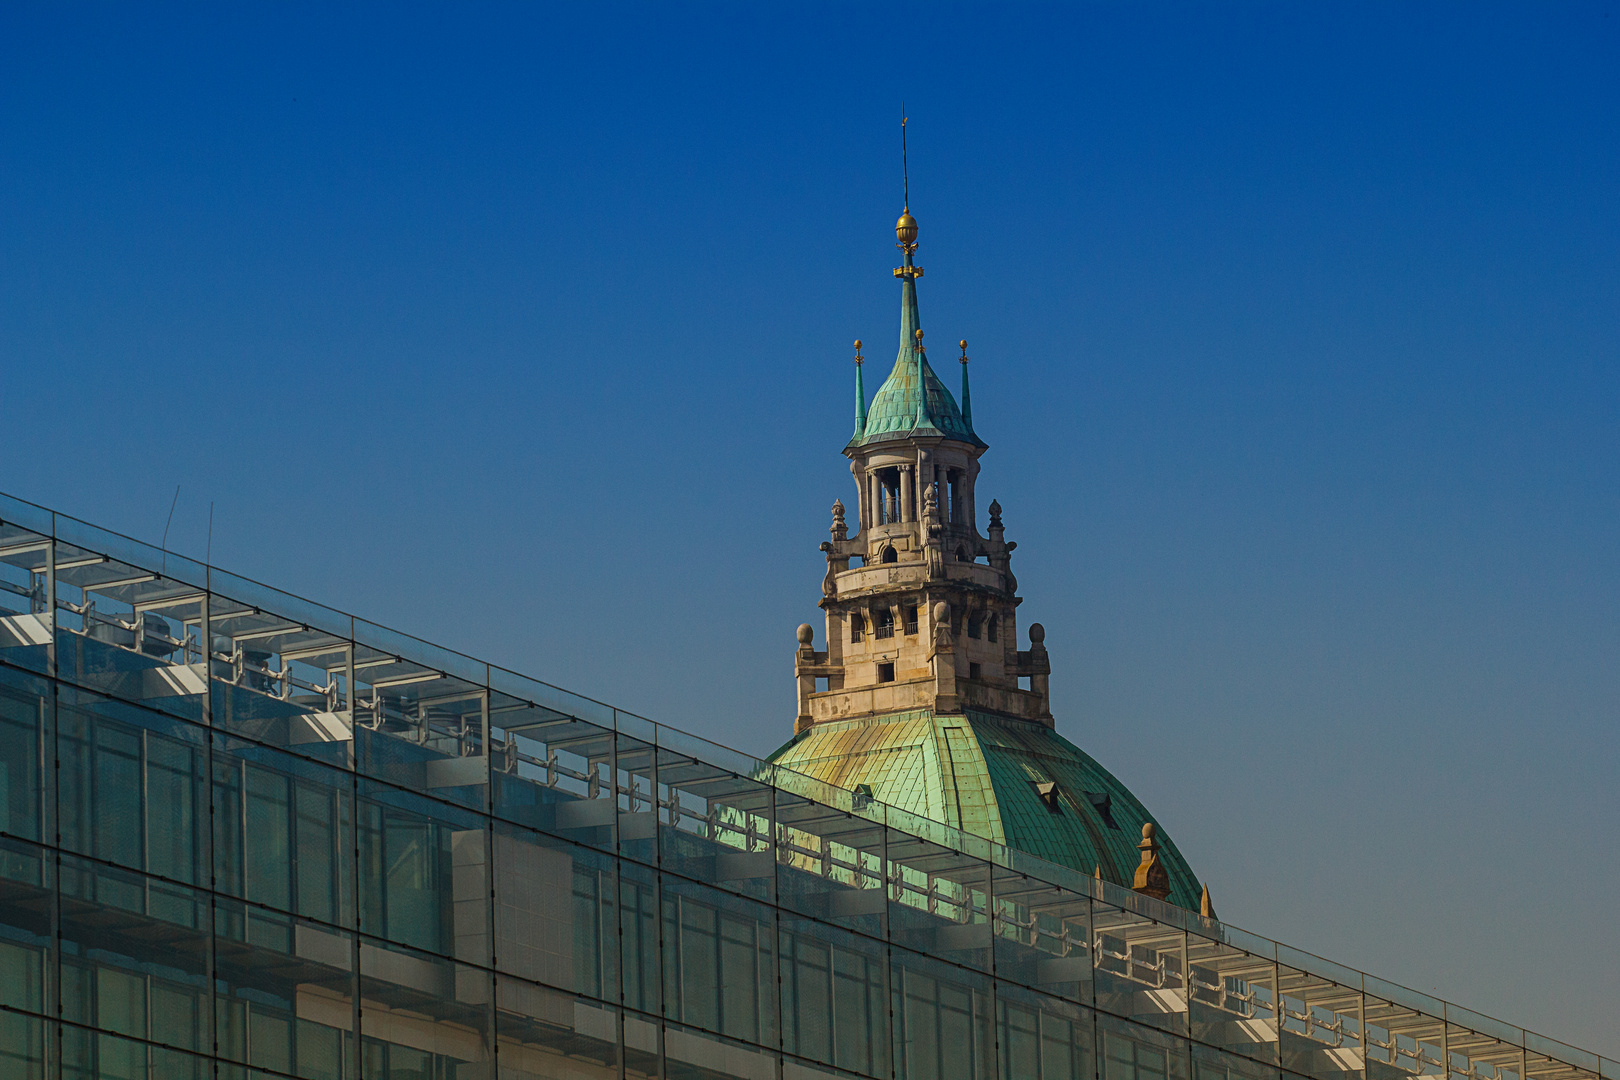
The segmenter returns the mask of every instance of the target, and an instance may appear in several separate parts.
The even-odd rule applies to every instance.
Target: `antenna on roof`
[[[905,211],[909,212],[909,176],[906,138],[907,116],[904,102],[902,102],[902,146],[903,168],[903,206]]]

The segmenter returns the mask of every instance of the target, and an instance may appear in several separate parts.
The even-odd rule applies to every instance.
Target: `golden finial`
[[[914,250],[918,232],[918,226],[916,220],[907,212],[903,212],[897,222],[896,232],[900,247],[908,252]]]
[[[962,352],[960,359],[960,362],[965,365],[970,362],[966,352],[966,342],[964,338],[958,342]]]
[[[862,341],[857,338],[854,342],[855,356],[854,361],[857,366],[863,364],[865,358],[861,355]]]
[[[917,351],[922,352],[926,351],[925,347],[923,343],[924,333],[922,329],[918,328],[915,332],[916,345]]]

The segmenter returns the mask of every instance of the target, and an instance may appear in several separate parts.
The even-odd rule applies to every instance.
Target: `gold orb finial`
[[[896,227],[897,238],[901,245],[908,247],[916,243],[918,232],[918,226],[915,218],[910,215],[907,207],[898,220]]]

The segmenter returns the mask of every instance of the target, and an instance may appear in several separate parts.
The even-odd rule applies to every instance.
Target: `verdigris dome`
[[[1143,826],[1154,819],[1130,790],[1091,757],[1047,726],[970,710],[961,715],[936,715],[927,710],[816,724],[773,753],[772,762],[846,789],[869,784],[874,798],[1016,849],[1131,888]],[[1157,829],[1160,857],[1169,876],[1171,903],[1198,910],[1202,886],[1161,825]]]

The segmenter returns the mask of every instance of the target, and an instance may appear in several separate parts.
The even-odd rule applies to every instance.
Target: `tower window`
[[[885,546],[880,557],[880,562],[886,564],[896,563],[898,560],[897,550],[891,546]]]
[[[895,671],[893,662],[886,662],[877,664],[877,681],[880,683],[889,683],[895,681]]]
[[[998,639],[999,618],[995,615],[991,615],[986,629],[987,639],[990,643],[996,643]]]
[[[908,635],[916,635],[918,631],[918,608],[914,604],[903,607],[904,632]]]
[[[874,615],[874,638],[879,639],[885,639],[892,638],[894,634],[894,619],[892,610],[886,608],[878,610]]]
[[[980,680],[982,673],[982,668],[980,662],[970,662],[969,667],[969,678],[973,680]]]
[[[956,550],[956,558],[958,562],[970,562],[972,561],[963,547],[959,546]]]
[[[967,621],[967,633],[969,638],[976,639],[981,638],[982,620],[981,616],[976,614],[969,617]]]
[[[852,643],[858,643],[863,640],[865,633],[865,620],[863,616],[857,613],[852,615],[850,619],[850,639]]]

